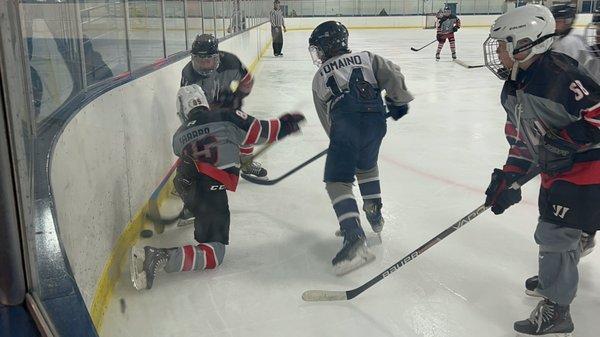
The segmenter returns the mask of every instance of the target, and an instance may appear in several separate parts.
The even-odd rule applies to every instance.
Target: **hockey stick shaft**
[[[438,40],[436,39],[434,40],[420,48],[416,49],[418,48],[411,47],[411,50],[417,52],[415,51],[419,51],[432,44],[436,42]]]
[[[325,301],[348,300],[352,299],[400,268],[409,262],[413,260],[430,248],[441,241],[445,238],[465,225],[478,216],[486,211],[490,207],[483,204],[430,240],[387,269],[364,284],[354,289],[347,291],[309,290],[303,293],[302,298],[306,301]],[[510,188],[517,189],[524,184],[539,174],[539,169],[534,169],[513,184]]]

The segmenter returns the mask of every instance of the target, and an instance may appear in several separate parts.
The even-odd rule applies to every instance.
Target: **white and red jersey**
[[[460,21],[459,19],[456,15],[452,14],[448,15],[450,16],[444,16],[438,19],[436,23],[437,35],[441,35],[450,34],[454,33],[455,29],[456,28],[460,28]]]

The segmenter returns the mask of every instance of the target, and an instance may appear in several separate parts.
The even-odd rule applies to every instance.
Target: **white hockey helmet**
[[[206,109],[210,109],[207,99],[203,90],[200,86],[196,84],[185,86],[180,88],[177,94],[177,113],[182,123],[186,123],[189,119],[189,115],[192,110],[198,107],[205,107]]]
[[[486,66],[501,79],[506,80],[510,74],[510,70],[505,67],[500,61],[497,54],[498,42],[502,41],[506,43],[506,46],[510,59],[516,62],[523,62],[528,60],[535,55],[543,53],[550,49],[555,31],[555,20],[551,12],[547,7],[540,5],[526,5],[515,9],[500,16],[490,28],[490,34],[483,45]],[[531,51],[524,59],[517,60],[513,57],[517,54],[526,51]],[[513,67],[517,67],[516,63]]]

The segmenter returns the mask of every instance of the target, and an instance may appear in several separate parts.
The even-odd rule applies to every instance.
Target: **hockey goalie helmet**
[[[220,63],[220,59],[218,45],[218,41],[212,34],[201,34],[197,35],[192,45],[191,56],[192,66],[195,72],[202,76],[206,76],[217,69]]]
[[[486,67],[502,80],[507,80],[510,76],[512,68],[517,67],[515,63],[527,61],[535,55],[545,53],[552,46],[555,27],[555,21],[549,9],[540,5],[526,5],[501,15],[490,28],[490,34],[483,45]]]
[[[592,20],[587,26],[585,30],[585,38],[587,45],[591,48],[592,54],[596,57],[600,57],[600,10],[598,10],[592,15]]]
[[[573,24],[576,18],[576,13],[577,9],[575,4],[569,3],[556,3],[551,6],[550,9],[556,23],[556,35],[561,36],[567,35],[571,32]]]
[[[210,107],[207,99],[204,92],[200,86],[196,84],[185,86],[180,88],[177,94],[177,114],[182,124],[188,122],[190,118],[190,114],[194,111],[194,109],[200,108],[209,109]]]
[[[322,62],[330,58],[343,53],[349,52],[348,47],[348,30],[342,23],[335,21],[327,21],[318,25],[313,31],[309,39],[309,52],[315,65],[320,66]]]

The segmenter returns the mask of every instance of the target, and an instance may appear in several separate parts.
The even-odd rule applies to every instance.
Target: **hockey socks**
[[[382,206],[381,195],[381,191],[378,171],[378,167],[376,166],[371,169],[363,171],[359,170],[356,175],[357,177],[359,187],[363,201],[363,210],[372,228],[375,233],[379,233],[383,230],[384,220],[381,213]]]
[[[219,242],[213,242],[209,243],[201,243],[195,246],[189,245],[176,248],[171,253],[164,270],[169,273],[174,272],[178,272],[195,271],[207,269],[214,269],[222,263],[225,252],[225,245]]]

